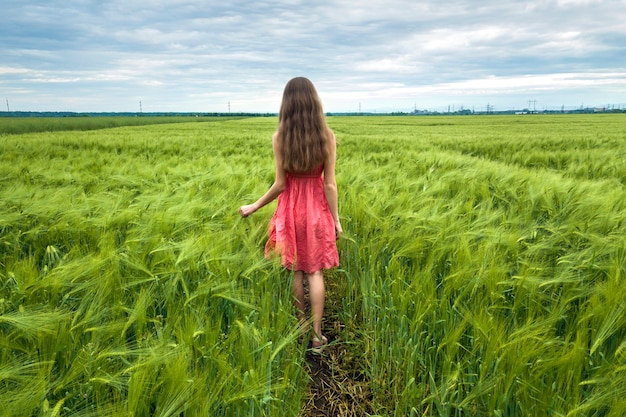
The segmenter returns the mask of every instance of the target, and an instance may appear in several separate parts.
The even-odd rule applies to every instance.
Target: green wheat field
[[[344,237],[338,242],[342,267],[327,273],[329,311],[341,324],[335,343],[343,345],[356,374],[368,383],[375,416],[625,416],[626,410],[626,118],[621,114],[436,117],[328,117],[338,139],[337,181]],[[289,274],[261,255],[275,202],[247,219],[239,218],[238,207],[259,197],[275,179],[270,137],[278,120],[270,117],[229,120],[216,118],[155,125],[0,135],[0,416],[298,416],[306,399],[308,379],[305,355],[291,301]]]

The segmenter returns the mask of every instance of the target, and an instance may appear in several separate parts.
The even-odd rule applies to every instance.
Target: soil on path
[[[308,351],[306,357],[309,370],[310,379],[308,400],[302,411],[301,417],[313,417],[328,416],[339,417],[356,416],[363,417],[373,414],[370,406],[371,398],[368,382],[361,377],[342,368],[342,345],[331,345],[320,354]]]
[[[310,376],[308,400],[304,405],[300,417],[318,417],[325,416],[342,417],[355,416],[362,417],[374,414],[371,405],[371,392],[369,386],[369,382],[356,362],[354,353],[349,350],[350,345],[341,339],[342,332],[342,325],[333,313],[336,306],[328,305],[335,296],[327,297],[327,310],[328,314],[324,325],[323,332],[330,342],[319,354],[307,349],[306,358]],[[334,292],[331,283],[328,289],[330,294]]]

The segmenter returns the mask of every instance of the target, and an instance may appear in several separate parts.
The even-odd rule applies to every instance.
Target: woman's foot
[[[315,353],[321,353],[326,346],[328,345],[328,341],[326,337],[322,335],[321,337],[313,336],[311,340],[312,347],[311,350]]]

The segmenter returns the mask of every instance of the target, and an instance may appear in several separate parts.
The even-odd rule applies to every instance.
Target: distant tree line
[[[236,113],[214,112],[47,112],[25,111],[10,111],[1,113],[0,114],[3,117],[83,117],[263,117],[276,116],[276,113],[263,113],[241,112]]]

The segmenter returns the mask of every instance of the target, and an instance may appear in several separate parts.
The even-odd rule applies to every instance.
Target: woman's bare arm
[[[343,232],[340,221],[338,211],[338,195],[335,175],[336,153],[336,139],[331,130],[329,134],[330,141],[328,145],[328,150],[326,159],[324,165],[324,190],[329,207],[334,221],[337,238],[339,238]]]
[[[253,204],[241,206],[239,210],[242,217],[247,217],[274,200],[284,191],[286,182],[286,175],[283,166],[282,153],[277,137],[277,133],[274,133],[272,140],[276,168],[275,181],[265,194],[255,202]]]

